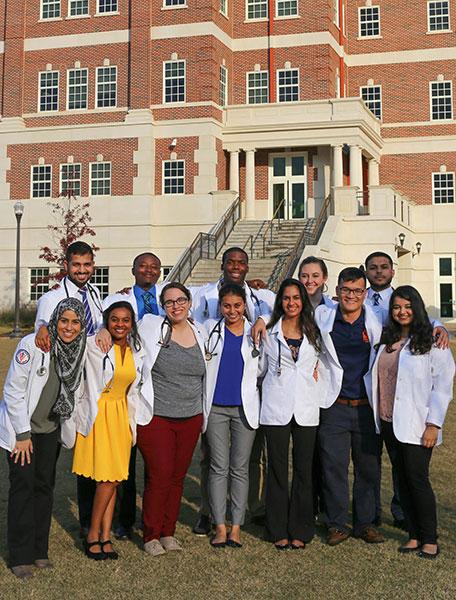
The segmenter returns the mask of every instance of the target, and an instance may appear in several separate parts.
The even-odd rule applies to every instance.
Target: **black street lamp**
[[[16,218],[17,224],[16,247],[16,269],[15,292],[15,315],[14,328],[10,335],[11,338],[21,337],[22,333],[19,328],[20,310],[20,226],[21,220],[24,210],[24,204],[18,200],[14,205],[14,211]]]

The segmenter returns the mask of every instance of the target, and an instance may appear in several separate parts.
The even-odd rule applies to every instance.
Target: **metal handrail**
[[[223,246],[241,215],[241,203],[239,195],[221,217],[210,233],[206,233],[200,232],[189,247],[185,250],[169,273],[166,278],[166,282],[177,281],[183,283],[188,279],[197,263],[201,259],[212,259],[216,257]]]
[[[279,214],[280,209],[284,206],[285,198],[283,198],[275,210],[271,219],[263,221],[254,237],[253,233],[249,235],[243,247],[245,251],[250,245],[250,257],[254,258],[253,254],[257,240],[262,239],[262,258],[264,258],[266,254],[266,239],[269,232],[269,244],[272,244],[273,238],[273,230],[274,220],[277,219],[278,227],[280,230],[280,220],[281,218]],[[263,233],[264,226],[265,228]]]

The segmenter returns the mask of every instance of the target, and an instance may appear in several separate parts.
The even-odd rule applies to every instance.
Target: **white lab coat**
[[[195,293],[192,306],[192,314],[196,321],[203,323],[208,319],[216,319],[221,317],[218,309],[219,303],[219,281],[210,283],[198,289]],[[246,294],[246,298],[247,312],[250,319],[253,323],[260,315],[270,315],[274,305],[275,295],[272,291],[263,289],[257,290],[253,290],[244,282],[244,287]]]
[[[329,408],[335,401],[339,395],[341,389],[343,377],[343,369],[339,361],[331,336],[338,305],[336,304],[334,307],[322,306],[317,307],[315,314],[315,319],[321,333],[325,350],[326,364],[328,365],[330,373],[330,382],[325,394],[320,397],[320,406],[323,408]],[[364,306],[365,314],[365,325],[371,348],[370,354],[369,367],[373,364],[376,354],[374,347],[380,340],[382,329],[382,324],[381,317],[368,306]],[[370,400],[371,390],[365,377],[367,395]]]
[[[241,346],[241,352],[244,363],[243,375],[241,385],[241,391],[242,405],[246,419],[251,428],[255,429],[258,428],[259,422],[260,400],[257,385],[257,381],[259,357],[252,357],[253,344],[250,334],[250,324],[244,317],[244,331]],[[225,337],[225,321],[220,322],[220,337],[218,341],[218,334],[214,332],[207,344],[209,344],[208,348],[213,354],[212,359],[207,362],[206,400],[207,404],[205,411],[209,414],[211,409],[222,355]],[[218,320],[208,319],[205,323],[205,327],[209,336],[218,322]]]
[[[98,401],[107,383],[112,380],[115,364],[115,354],[114,345],[107,354],[109,361],[106,356],[96,345],[94,337],[87,338],[87,347],[83,389],[75,405],[74,418],[75,430],[85,437],[90,433],[98,413]],[[133,439],[132,444],[136,444],[136,416],[142,381],[142,370],[145,353],[143,346],[137,352],[132,347],[132,351],[136,372],[136,380],[131,384],[127,394],[127,404],[130,428],[132,432]]]
[[[163,317],[149,314],[146,314],[138,324],[138,330],[146,353],[143,364],[143,382],[141,389],[136,418],[138,425],[147,425],[153,417],[154,395],[152,376],[151,372],[161,348],[160,341],[164,319]],[[194,334],[205,363],[205,342],[207,335],[203,326],[198,323],[189,323],[194,333]],[[203,400],[202,404],[203,420],[203,433],[206,429],[208,415],[206,399],[206,375],[203,382]],[[167,328],[165,326],[164,334]]]
[[[284,337],[282,329],[282,319],[280,319],[270,331],[268,336],[262,341],[262,352],[260,362],[261,374],[264,378],[262,384],[262,397],[260,413],[260,425],[287,425],[293,417],[300,426],[318,426],[319,419],[320,398],[325,395],[328,384],[329,374],[326,366],[318,353],[304,335],[299,351],[298,360],[294,362],[291,352]],[[318,366],[318,382],[313,377],[314,371]],[[279,344],[281,357],[280,363],[281,373],[278,375],[279,361]]]
[[[4,384],[3,397],[0,401],[0,446],[11,452],[15,445],[17,435],[31,430],[31,418],[36,408],[43,389],[49,376],[50,353],[43,353],[35,345],[35,334],[29,334],[20,341],[10,365]],[[70,419],[61,420],[61,442],[65,447],[70,448],[75,444],[74,412]],[[42,366],[46,368],[46,373],[42,376],[38,375],[36,371]],[[76,404],[82,388],[82,381],[81,386],[74,396]]]
[[[104,299],[102,305],[103,311],[114,303],[117,302],[124,301],[129,302],[132,306],[137,319],[138,317],[138,311],[137,300],[134,291],[134,286],[132,286],[128,293],[124,294],[120,293],[111,294]],[[160,293],[166,283],[162,282],[155,284],[155,290],[158,309],[160,315],[165,315],[164,311],[160,304]]]
[[[396,437],[400,442],[421,445],[424,431],[427,423],[435,424],[441,428],[453,393],[453,380],[455,372],[455,364],[450,349],[441,350],[433,346],[429,352],[423,355],[415,355],[410,352],[410,339],[400,352],[399,358],[396,388],[393,409],[393,430]],[[380,433],[378,374],[378,362],[385,345],[381,345],[375,361],[371,370],[366,378],[372,389],[371,405],[373,410],[377,433]],[[439,429],[437,445],[442,442],[442,434]]]
[[[47,326],[54,310],[61,300],[71,297],[82,301],[82,296],[79,292],[79,288],[65,276],[57,289],[51,290],[44,294],[39,300],[37,306],[37,310],[35,322],[35,332],[43,325]],[[91,312],[94,327],[97,329],[102,326],[102,302],[98,288],[89,283],[87,284],[88,290],[87,297]]]

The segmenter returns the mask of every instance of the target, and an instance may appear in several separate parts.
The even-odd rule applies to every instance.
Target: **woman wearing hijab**
[[[8,500],[7,535],[10,568],[17,577],[25,579],[33,575],[32,567],[43,568],[53,567],[48,557],[48,545],[51,520],[56,467],[61,442],[68,447],[72,447],[70,420],[75,404],[75,396],[80,385],[86,340],[84,307],[79,300],[68,298],[61,301],[55,309],[49,322],[49,332],[51,343],[51,353],[44,353],[35,346],[35,333],[25,336],[19,343],[9,369],[4,385],[3,398],[0,402],[0,446],[7,451],[10,485]]]

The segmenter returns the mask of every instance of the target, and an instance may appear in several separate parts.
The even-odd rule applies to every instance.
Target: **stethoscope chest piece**
[[[259,357],[260,353],[260,352],[255,346],[252,350],[251,354],[252,358],[256,358]]]
[[[208,351],[206,351],[205,354],[205,359],[206,361],[210,361],[212,359],[213,355],[214,354]]]
[[[37,369],[37,375],[41,377],[47,374],[47,368],[43,366],[42,366]]]

